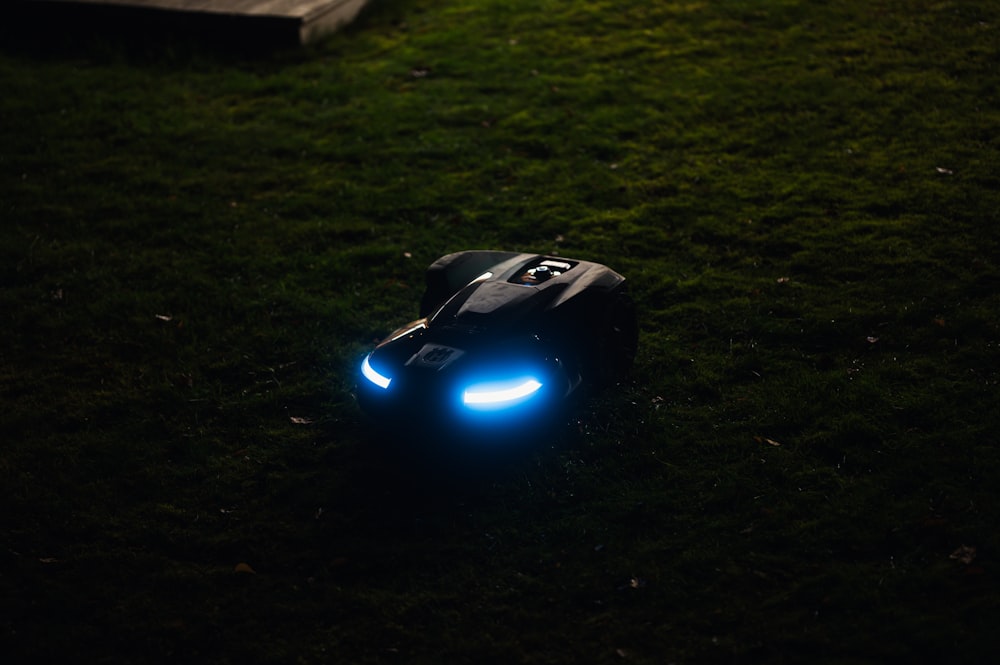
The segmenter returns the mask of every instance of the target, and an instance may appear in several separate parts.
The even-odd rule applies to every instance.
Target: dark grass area
[[[83,32],[45,48],[9,27],[0,56],[0,440],[0,641],[7,661],[190,662],[980,662],[1000,645],[998,396],[1000,188],[1000,10],[992,2],[490,2],[377,1],[351,29],[305,50],[228,53],[176,33],[145,43]],[[374,340],[416,315],[424,267],[442,254],[473,247],[549,252],[604,262],[627,276],[640,306],[641,349],[630,381],[591,403],[569,426],[565,438],[465,484],[394,465],[372,438],[351,396],[359,360]]]

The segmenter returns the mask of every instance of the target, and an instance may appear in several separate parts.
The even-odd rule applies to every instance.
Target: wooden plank
[[[180,14],[228,16],[233,17],[285,19],[296,22],[300,43],[306,43],[331,32],[354,19],[369,0],[33,0],[33,4],[50,3],[54,11],[59,4],[71,4],[81,6],[91,5],[97,7],[120,7],[124,9],[138,10],[165,11]]]

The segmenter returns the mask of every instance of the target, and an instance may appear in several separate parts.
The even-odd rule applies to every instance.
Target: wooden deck
[[[166,19],[175,25],[186,23],[201,32],[224,26],[227,31],[239,30],[241,25],[254,34],[273,31],[276,37],[287,39],[290,35],[300,43],[307,43],[327,34],[352,21],[369,0],[21,0],[20,4],[35,10],[34,14],[51,16],[60,12],[67,12],[75,17],[93,14],[105,17],[113,17],[120,23],[123,17],[140,17],[146,20]]]

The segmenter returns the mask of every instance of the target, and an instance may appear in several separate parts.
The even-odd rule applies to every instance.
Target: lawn
[[[0,650],[6,662],[411,663],[982,662],[1000,648],[1000,94],[1000,7],[995,3],[882,0],[729,2],[382,0],[342,32],[305,49],[228,52],[175,33],[140,43],[84,32],[50,47],[6,28],[0,60]],[[359,361],[378,338],[416,316],[426,266],[441,255],[473,247],[538,252],[603,262],[626,276],[639,308],[640,350],[629,379],[591,401],[568,422],[564,433],[470,483],[398,465],[355,405]]]

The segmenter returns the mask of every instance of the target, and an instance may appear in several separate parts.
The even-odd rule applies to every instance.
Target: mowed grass
[[[50,49],[11,35],[0,50],[0,641],[5,662],[534,662],[976,662],[996,652],[1000,597],[998,355],[1000,329],[1000,9],[992,2],[570,2],[385,0],[340,34],[310,48],[257,54],[224,53],[178,36],[143,44],[84,34]],[[425,267],[440,255],[473,247],[534,251],[603,262],[627,276],[640,309],[640,351],[630,380],[594,400],[568,424],[566,434],[474,483],[447,483],[388,460],[353,402],[358,363],[373,341],[415,316]]]

